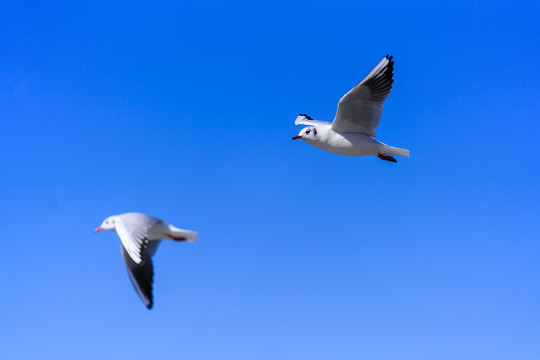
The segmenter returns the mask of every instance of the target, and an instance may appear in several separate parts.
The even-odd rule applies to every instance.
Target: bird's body
[[[149,241],[155,241],[163,239],[167,239],[179,241],[184,240],[189,242],[193,242],[196,238],[196,234],[192,231],[180,229],[177,228],[173,225],[168,224],[160,220],[153,225],[147,232],[147,236]]]
[[[292,139],[301,139],[314,146],[329,152],[349,156],[355,156],[372,155],[388,161],[396,161],[391,155],[409,156],[409,150],[389,146],[375,139],[375,130],[379,124],[382,113],[384,101],[390,92],[393,81],[393,63],[392,58],[387,56],[378,64],[366,78],[339,100],[336,116],[332,123],[319,120],[314,120],[307,115],[301,114],[295,121],[295,125],[309,125]]]
[[[361,133],[344,133],[334,131],[330,125],[320,125],[317,127],[318,135],[316,139],[307,138],[303,140],[310,144],[321,149],[332,153],[350,156],[357,156],[370,155],[377,156],[381,154],[403,155],[403,149],[396,148],[385,144],[368,135]]]
[[[95,230],[97,232],[103,230],[112,230],[116,231],[121,240],[122,252],[122,256],[126,265],[131,280],[135,288],[141,299],[149,309],[153,306],[153,297],[152,293],[153,279],[153,267],[152,258],[159,244],[162,239],[169,239],[177,241],[185,241],[192,242],[196,240],[198,236],[197,232],[188,230],[180,229],[168,224],[161,220],[141,213],[126,213],[119,215],[111,216],[104,220],[100,227]]]

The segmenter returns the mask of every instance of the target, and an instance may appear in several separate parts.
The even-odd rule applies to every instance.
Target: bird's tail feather
[[[187,242],[194,242],[196,241],[198,237],[198,233],[195,231],[188,230],[176,228],[175,226],[171,225],[169,225],[169,233],[174,237],[181,238],[185,238]]]
[[[395,147],[387,146],[387,149],[386,154],[397,155],[408,157],[409,157],[410,152],[408,149],[404,149]]]

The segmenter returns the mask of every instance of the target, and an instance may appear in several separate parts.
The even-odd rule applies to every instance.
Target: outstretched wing
[[[393,80],[393,67],[394,63],[391,56],[386,56],[361,82],[340,99],[335,119],[332,124],[332,129],[339,132],[363,133],[373,137],[376,136],[375,131],[379,124],[383,109],[383,103],[391,91]]]
[[[154,273],[153,269],[153,265],[151,257],[159,245],[159,241],[151,241],[146,252],[145,252],[142,263],[136,263],[129,254],[122,243],[122,256],[126,265],[130,279],[139,296],[147,308],[151,309],[153,305],[153,296],[152,292],[153,284],[153,277]]]
[[[117,233],[120,238],[123,247],[135,263],[140,264],[144,262],[146,249],[148,241],[147,234],[149,229],[154,225],[161,220],[139,213],[127,213],[117,217],[116,224],[116,229]]]
[[[314,120],[310,117],[309,116],[304,114],[300,114],[296,119],[295,121],[295,125],[310,125],[315,126],[323,124],[327,124],[326,125],[330,124],[329,122],[318,120]]]

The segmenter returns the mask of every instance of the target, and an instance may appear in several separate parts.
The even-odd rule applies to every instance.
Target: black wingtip
[[[146,307],[149,311],[150,310],[153,308],[153,303],[149,303],[151,304],[146,305]]]

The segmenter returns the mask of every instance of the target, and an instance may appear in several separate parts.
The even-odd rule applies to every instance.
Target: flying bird
[[[340,99],[333,123],[314,119],[304,114],[300,114],[295,121],[295,125],[309,125],[300,131],[300,133],[291,139],[301,139],[309,144],[332,153],[350,156],[374,155],[385,161],[397,162],[395,158],[389,155],[409,156],[409,150],[389,146],[375,139],[375,131],[379,124],[383,109],[383,104],[392,89],[394,61],[391,56],[386,56],[363,80]]]
[[[122,256],[127,268],[132,283],[135,289],[147,308],[151,309],[153,305],[153,296],[152,292],[153,282],[153,267],[152,258],[162,238],[178,241],[194,242],[198,236],[197,232],[188,230],[180,229],[168,224],[161,220],[141,213],[125,213],[120,215],[111,216],[105,219],[99,227],[95,229],[95,233],[104,230],[115,230],[120,238],[122,250]]]

